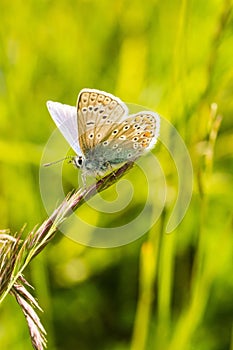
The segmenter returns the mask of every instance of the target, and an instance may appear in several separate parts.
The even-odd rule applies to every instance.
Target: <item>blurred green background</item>
[[[170,196],[162,215],[154,227],[139,240],[123,247],[108,249],[89,248],[73,242],[59,233],[49,245],[30,265],[25,274],[36,289],[35,294],[45,312],[40,317],[48,332],[48,350],[78,349],[149,350],[153,349],[186,350],[224,350],[232,347],[233,284],[232,255],[233,145],[233,32],[232,3],[226,0],[164,1],[50,0],[0,1],[0,229],[9,228],[15,233],[27,222],[26,233],[47,216],[40,197],[39,182],[39,167],[44,145],[55,127],[44,104],[49,99],[74,105],[79,91],[84,87],[96,88],[113,93],[125,101],[140,104],[157,111],[173,123],[184,139],[191,155],[194,171],[193,197],[185,219],[171,235],[164,234],[164,226],[175,200],[172,195],[177,189],[177,175],[174,165],[159,143],[154,152],[163,166]],[[12,297],[8,296],[0,310],[0,348],[13,350],[32,349],[27,327],[20,309]],[[218,106],[217,115],[222,115],[222,122],[215,141],[216,126],[213,120],[213,102]],[[133,171],[127,175],[137,187],[137,178]],[[103,215],[98,212],[98,223]],[[87,218],[89,213],[85,207]]]

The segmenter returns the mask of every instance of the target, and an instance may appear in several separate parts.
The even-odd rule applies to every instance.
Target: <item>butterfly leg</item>
[[[86,178],[87,179],[85,172],[82,172],[81,176],[82,184],[84,187],[85,189],[87,186]]]
[[[95,175],[96,181],[102,180],[101,179],[102,177],[100,173],[96,173]]]
[[[116,177],[116,175],[114,169],[111,164],[111,163],[107,161],[105,164],[109,171],[110,170],[111,171],[114,177]]]

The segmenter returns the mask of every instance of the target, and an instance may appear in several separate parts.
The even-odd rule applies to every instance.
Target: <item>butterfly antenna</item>
[[[56,164],[63,161],[67,159],[70,159],[69,163],[70,162],[71,162],[73,158],[73,156],[67,156],[63,158],[56,161],[51,162],[47,163],[44,163],[43,166],[46,167]]]

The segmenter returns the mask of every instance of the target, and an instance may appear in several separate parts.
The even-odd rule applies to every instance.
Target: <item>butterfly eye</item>
[[[113,131],[112,134],[115,135],[119,132],[118,131],[117,129]]]
[[[104,141],[103,144],[103,146],[107,146],[109,142],[108,141]]]
[[[83,107],[82,110],[82,112],[85,112],[83,113],[87,112],[87,108],[85,107]]]
[[[94,112],[97,112],[99,108],[97,107],[95,107],[94,110]]]
[[[105,115],[101,118],[104,119],[108,118],[107,117],[107,115]]]
[[[130,158],[132,157],[132,154],[130,153],[128,153],[127,157]]]
[[[114,144],[112,148],[114,149],[118,147],[118,144],[115,144],[115,146]]]
[[[76,167],[81,168],[83,165],[83,159],[80,155],[79,157],[74,157],[73,159],[73,163]]]
[[[134,141],[138,141],[138,137],[134,137],[133,140]]]
[[[89,111],[92,111],[93,109],[92,105],[91,107],[90,105],[88,108]]]
[[[127,126],[124,126],[123,130],[127,130],[131,127],[129,125],[125,125]]]
[[[88,137],[90,138],[88,139],[92,139],[94,136],[94,135],[92,132],[91,135],[90,133]]]
[[[119,139],[124,140],[127,138],[125,137],[127,136],[123,135],[119,137]]]
[[[122,149],[123,148],[118,148],[117,151],[117,153],[120,153]]]

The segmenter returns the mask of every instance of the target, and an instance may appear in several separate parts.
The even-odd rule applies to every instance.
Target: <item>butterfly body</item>
[[[107,160],[107,159],[100,155],[97,159],[97,154],[95,154],[95,152],[90,151],[86,158],[78,156],[73,158],[73,164],[77,167],[81,169],[82,169],[83,174],[86,175],[92,176],[93,175],[97,177],[105,173],[109,170],[110,166],[110,164]]]
[[[103,145],[99,145],[94,149],[89,150],[86,154],[81,160],[80,157],[75,157],[75,165],[80,168],[88,175],[92,175],[97,176],[102,175],[108,171],[123,163],[130,158],[131,161],[133,158],[128,156],[129,151],[122,148],[116,148],[116,151],[105,147]]]
[[[93,89],[82,89],[78,97],[77,106],[77,110],[73,107],[56,102],[49,101],[47,104],[49,111],[53,119],[62,133],[76,153],[73,163],[81,169],[84,176],[89,175],[99,176],[127,161],[133,161],[150,149],[155,145],[159,134],[160,120],[158,114],[150,111],[143,111],[132,115],[128,115],[128,110],[126,105],[118,98],[105,92]]]

